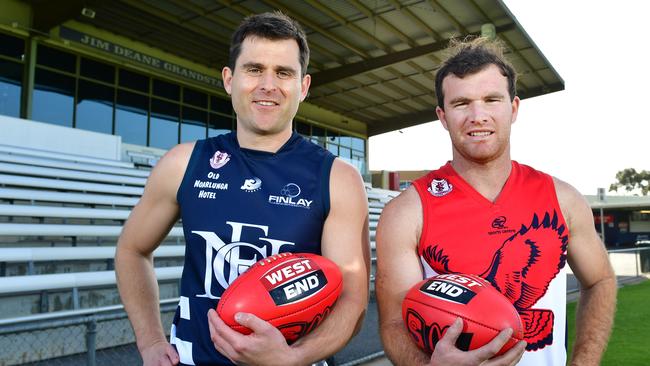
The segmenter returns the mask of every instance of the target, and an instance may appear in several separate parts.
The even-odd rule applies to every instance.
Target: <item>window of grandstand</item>
[[[338,144],[339,140],[338,133],[332,131],[328,133],[327,140],[326,148],[333,154],[338,156],[339,154],[339,146]]]
[[[20,117],[20,106],[22,87],[22,79],[24,64],[25,41],[23,39],[0,33],[0,114],[15,117]]]
[[[312,128],[311,141],[318,145],[322,147],[326,147],[326,134],[325,129],[317,126],[312,126]]]
[[[365,153],[366,149],[365,144],[365,139],[353,136],[341,134],[339,137],[339,156],[340,156],[353,165],[361,172],[366,172],[365,161]]]
[[[180,142],[191,141],[229,132],[234,129],[232,105],[229,100],[215,96],[175,83],[151,77],[99,61],[40,44],[37,51],[37,63],[32,118],[39,121],[104,133],[120,135],[124,142],[167,149]],[[16,73],[12,94],[17,101],[1,96],[0,105],[12,103],[12,108],[0,109],[1,114],[18,116],[20,107],[20,81],[22,77],[22,64],[6,60],[17,55],[17,46],[3,42],[0,62],[15,63],[17,67],[3,67],[0,76],[3,81]]]
[[[207,112],[199,109],[184,106],[182,112],[181,135],[181,142],[188,142],[200,139],[205,138],[207,125]]]
[[[149,96],[121,89],[117,89],[117,100],[115,114],[115,134],[122,136],[122,140],[126,143],[138,145],[147,145],[147,127],[149,104]]]
[[[34,88],[32,118],[37,121],[46,122],[68,127],[73,127],[74,98],[75,92],[75,81],[74,77],[44,69],[37,68],[35,74],[35,83]]]
[[[79,80],[77,93],[76,120],[76,127],[87,130],[108,134],[112,134],[113,125],[114,95],[114,88],[84,80]]]
[[[294,127],[297,132],[307,138],[314,143],[324,147],[333,154],[341,158],[356,167],[360,172],[364,173],[366,168],[365,161],[365,139],[349,135],[326,128],[305,123],[295,120]]]
[[[170,102],[163,100],[152,98],[151,105],[151,115],[150,124],[151,122],[149,145],[155,147],[165,149],[169,149],[178,143],[178,131],[179,113],[180,109],[179,104]]]
[[[120,69],[118,74],[119,78],[119,86],[121,87],[148,94],[149,92],[149,78],[143,75],[123,69]]]
[[[208,132],[208,137],[211,137],[226,133],[232,130],[234,130],[232,118],[216,113],[210,113],[209,117]]]
[[[120,135],[124,143],[168,149],[178,143],[216,136],[233,131],[236,125],[231,101],[221,96],[213,95],[185,85],[128,69],[122,66],[94,59],[46,44],[37,44],[31,119],[33,120],[108,134]],[[23,39],[0,32],[0,114],[20,118],[22,101],[22,85],[24,76],[26,43]],[[294,124],[295,131],[357,167],[361,172],[365,172],[366,139],[297,119]]]

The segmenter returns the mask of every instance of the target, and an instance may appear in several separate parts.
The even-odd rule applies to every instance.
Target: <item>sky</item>
[[[618,171],[627,168],[650,171],[650,66],[647,19],[650,9],[650,1],[624,0],[615,2],[600,0],[505,0],[506,5],[565,82],[565,90],[521,101],[517,120],[512,128],[511,143],[511,155],[513,159],[541,170],[569,183],[578,189],[582,194],[595,195],[599,186],[608,189]],[[451,146],[448,135],[439,122],[436,121],[405,129],[371,137],[369,141],[369,170],[429,170],[438,168],[451,158]]]

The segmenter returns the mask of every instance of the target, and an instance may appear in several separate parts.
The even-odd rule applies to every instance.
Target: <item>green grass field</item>
[[[618,301],[614,327],[610,340],[601,365],[606,366],[616,366],[620,365],[631,366],[650,366],[650,280],[639,284],[629,285],[620,288],[617,297]],[[575,313],[576,303],[572,303],[567,306],[569,337],[569,351],[571,350],[575,336]]]

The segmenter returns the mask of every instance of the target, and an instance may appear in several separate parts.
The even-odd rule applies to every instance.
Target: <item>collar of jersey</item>
[[[281,147],[278,151],[272,152],[243,148],[239,146],[235,131],[232,135],[232,143],[239,148],[242,153],[250,157],[258,157],[262,158],[269,157],[273,157],[288,151],[292,150],[298,143],[302,139],[301,135],[294,131],[293,131],[291,136]]]

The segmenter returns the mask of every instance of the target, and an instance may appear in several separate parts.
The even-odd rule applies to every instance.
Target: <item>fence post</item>
[[[97,323],[96,318],[92,317],[94,318],[86,323],[87,330],[86,335],[87,359],[87,366],[96,366],[96,343]]]
[[[73,308],[74,310],[78,310],[80,309],[80,305],[79,292],[78,287],[73,287],[72,290],[72,302]]]

